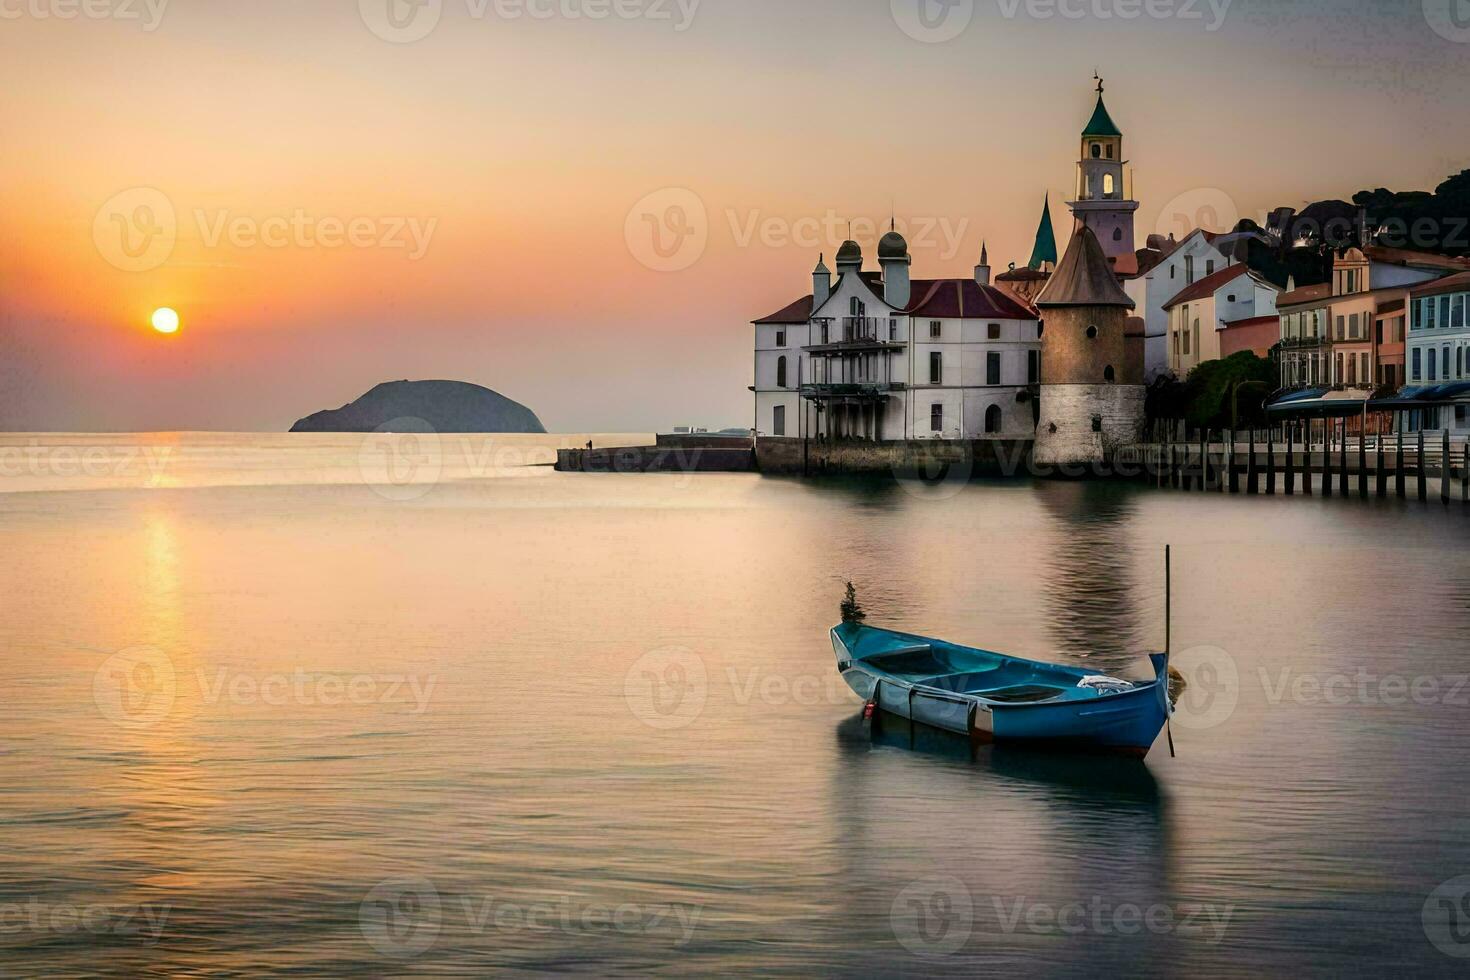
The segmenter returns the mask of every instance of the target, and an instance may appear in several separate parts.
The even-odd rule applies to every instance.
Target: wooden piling
[[[1331,420],[1324,418],[1323,423],[1322,493],[1323,498],[1329,498],[1333,496],[1332,447],[1331,435],[1332,425]]]
[[[1209,490],[1209,472],[1208,451],[1210,430],[1207,428],[1201,431],[1200,442],[1201,480],[1199,489],[1203,492]]]
[[[1396,494],[1398,498],[1402,499],[1406,497],[1405,455],[1403,442],[1404,432],[1396,432],[1396,468],[1395,472]]]
[[[1339,495],[1345,498],[1349,496],[1350,492],[1348,465],[1347,440],[1347,418],[1342,420],[1341,437],[1339,445]]]
[[[1295,425],[1288,423],[1286,431],[1285,490],[1286,496],[1295,496],[1296,472],[1294,456],[1295,448]]]
[[[1443,430],[1441,464],[1440,468],[1441,496],[1442,503],[1449,504],[1451,500],[1452,467],[1450,433],[1447,427]]]
[[[1368,472],[1366,450],[1366,423],[1361,427],[1358,451],[1358,494],[1360,499],[1368,499],[1369,493]]]
[[[1387,495],[1387,475],[1385,467],[1385,460],[1384,441],[1387,435],[1380,435],[1377,446],[1375,466],[1375,474],[1376,494],[1381,499]]]
[[[1257,484],[1257,461],[1255,449],[1256,439],[1256,432],[1253,426],[1248,432],[1247,467],[1247,495],[1254,495],[1259,492]]]
[[[1470,441],[1467,441],[1464,451],[1462,470],[1462,502],[1470,504]]]
[[[1417,463],[1418,489],[1418,499],[1422,502],[1427,502],[1427,483],[1425,459],[1425,450],[1426,442],[1425,431],[1421,428],[1418,433],[1418,459]]]
[[[1267,459],[1266,463],[1267,475],[1267,482],[1266,489],[1267,495],[1276,495],[1277,475],[1274,436],[1274,429],[1267,427]]]
[[[1228,488],[1230,493],[1234,494],[1239,492],[1239,475],[1235,457],[1236,433],[1232,428],[1229,432],[1229,443],[1226,450],[1227,454],[1227,466]]]

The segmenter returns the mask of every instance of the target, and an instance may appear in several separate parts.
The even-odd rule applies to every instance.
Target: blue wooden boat
[[[879,710],[939,729],[964,734],[979,742],[1003,741],[1132,755],[1145,757],[1169,718],[1168,653],[1150,655],[1156,676],[1153,682],[1141,684],[1098,675],[1088,669],[1036,662],[910,634],[846,622],[831,629],[831,639],[839,671],[852,690],[868,702],[868,711]]]

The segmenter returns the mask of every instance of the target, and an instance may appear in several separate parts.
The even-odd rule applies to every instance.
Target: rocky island
[[[545,427],[530,409],[491,390],[468,383],[449,381],[400,381],[380,384],[355,401],[339,409],[322,411],[299,420],[290,431],[297,433],[352,432],[373,432],[398,419],[422,420],[440,433],[545,433]]]

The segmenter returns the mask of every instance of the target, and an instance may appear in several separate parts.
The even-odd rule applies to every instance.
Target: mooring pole
[[[1451,497],[1452,467],[1450,433],[1447,427],[1443,432],[1440,474],[1441,478],[1441,499],[1444,504],[1449,504]]]
[[[1267,433],[1267,495],[1275,495],[1277,478],[1274,435],[1274,428],[1268,426]]]
[[[1349,482],[1347,445],[1348,441],[1347,424],[1347,419],[1343,418],[1341,429],[1341,438],[1339,446],[1339,490],[1342,497],[1346,498],[1350,494]]]
[[[1425,464],[1426,448],[1425,430],[1421,428],[1418,433],[1417,445],[1418,451],[1418,464],[1417,468],[1418,482],[1418,499],[1422,502],[1427,502],[1427,469]]]
[[[1295,436],[1296,432],[1294,424],[1289,423],[1286,428],[1285,492],[1287,496],[1295,495],[1296,471],[1294,456],[1295,448]]]
[[[1395,475],[1396,493],[1398,498],[1402,499],[1406,497],[1406,484],[1404,442],[1404,435],[1403,431],[1397,431],[1395,435],[1396,448]]]
[[[1379,436],[1377,447],[1375,467],[1376,494],[1381,499],[1387,495],[1387,475],[1385,467],[1385,458],[1384,442],[1386,434]]]
[[[1358,490],[1360,499],[1367,499],[1369,494],[1368,475],[1366,452],[1366,419],[1361,428],[1358,449]]]
[[[1201,484],[1200,488],[1202,492],[1208,490],[1209,476],[1208,450],[1210,430],[1206,428],[1201,431],[1200,443],[1201,465]]]

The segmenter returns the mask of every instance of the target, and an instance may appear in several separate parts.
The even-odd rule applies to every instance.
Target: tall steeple
[[[1094,232],[1106,255],[1113,260],[1133,253],[1136,247],[1134,235],[1134,214],[1140,205],[1126,196],[1123,135],[1105,106],[1103,79],[1095,73],[1097,100],[1093,114],[1081,134],[1081,148],[1077,171],[1076,199],[1069,203],[1075,218]]]
[[[1057,248],[1049,206],[1049,194],[1045,197],[1042,217],[1037,232],[1032,255],[1027,267],[1034,270],[1041,270],[1046,263],[1054,267],[1058,260]]]

